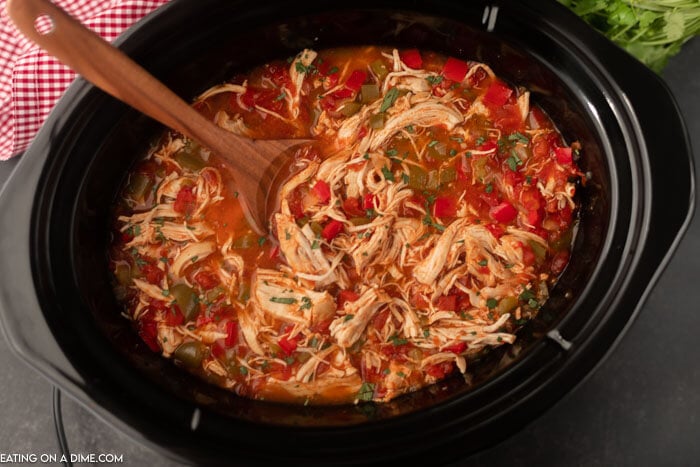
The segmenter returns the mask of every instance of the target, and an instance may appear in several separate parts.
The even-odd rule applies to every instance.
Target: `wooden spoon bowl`
[[[285,166],[280,159],[286,157],[290,148],[309,141],[304,139],[255,140],[237,135],[221,128],[205,118],[163,84],[119,50],[88,29],[48,0],[8,0],[7,12],[19,30],[28,38],[102,90],[174,130],[194,140],[230,162],[228,169],[234,179],[247,220],[258,233],[266,233],[268,226],[269,210],[268,193],[277,193],[279,167]],[[38,20],[49,26],[40,32],[36,26]]]

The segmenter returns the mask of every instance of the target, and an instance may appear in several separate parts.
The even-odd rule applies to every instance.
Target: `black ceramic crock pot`
[[[276,461],[349,464],[400,459],[438,463],[459,458],[504,438],[541,413],[586,376],[622,335],[662,270],[690,220],[694,190],[689,143],[677,107],[662,80],[554,2],[362,1],[338,4],[322,1],[256,3],[231,0],[176,0],[131,28],[118,42],[125,51],[187,100],[231,76],[268,60],[293,55],[301,49],[370,44],[426,49],[490,64],[499,76],[532,90],[532,100],[548,112],[568,140],[580,140],[585,148],[580,163],[589,180],[580,191],[581,219],[570,264],[537,321],[524,329],[516,346],[492,352],[474,365],[470,385],[459,376],[387,404],[332,407],[303,407],[248,401],[202,382],[146,349],[122,317],[112,292],[106,257],[111,206],[130,166],[143,155],[163,128],[79,79],[68,89],[0,195],[0,303],[3,325],[12,348],[25,361],[109,423],[173,458],[199,463]]]

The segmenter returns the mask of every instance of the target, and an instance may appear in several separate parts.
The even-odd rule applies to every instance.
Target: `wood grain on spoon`
[[[267,230],[266,194],[277,191],[272,186],[275,170],[269,164],[277,157],[292,146],[298,145],[305,140],[254,140],[231,133],[215,125],[200,114],[163,84],[119,50],[112,46],[48,0],[8,0],[7,5],[8,14],[22,33],[49,53],[104,91],[172,129],[198,142],[230,162],[230,169],[242,199],[243,208],[249,221],[256,230],[263,232]],[[38,32],[34,24],[38,18],[51,22],[51,26],[47,32]]]

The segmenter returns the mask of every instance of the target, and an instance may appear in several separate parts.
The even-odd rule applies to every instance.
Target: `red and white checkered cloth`
[[[32,140],[49,113],[76,75],[25,38],[16,29],[7,15],[6,8],[6,0],[0,0],[0,160],[5,160],[25,150]],[[59,6],[78,19],[84,24],[110,42],[139,19],[170,0],[52,0]]]

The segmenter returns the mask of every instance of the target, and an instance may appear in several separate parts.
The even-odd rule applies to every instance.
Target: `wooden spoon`
[[[272,140],[255,140],[233,134],[219,127],[201,115],[163,84],[119,50],[88,29],[48,0],[8,0],[7,12],[19,30],[27,37],[99,88],[172,129],[198,142],[230,162],[229,170],[233,177],[248,221],[258,233],[265,233],[269,227],[268,206],[274,205],[267,199],[269,193],[278,193],[277,187],[273,186],[282,163],[274,163],[291,147],[309,141],[298,139]],[[48,30],[38,30],[37,21],[43,21]]]

